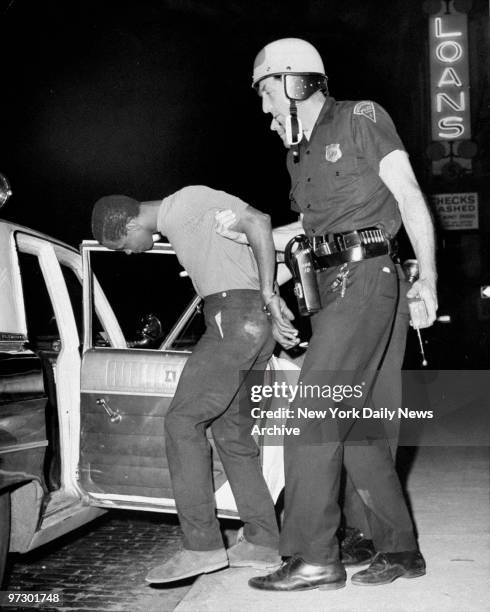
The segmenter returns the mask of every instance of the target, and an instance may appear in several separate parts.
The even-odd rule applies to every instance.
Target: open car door
[[[190,280],[182,269],[170,245],[157,242],[152,251],[132,256],[106,249],[92,240],[82,244],[84,307],[84,335],[81,376],[79,485],[88,496],[90,504],[106,507],[131,508],[176,512],[166,458],[164,435],[164,420],[186,360],[204,330],[199,298],[195,294]],[[217,506],[220,516],[237,516],[235,503],[217,454],[213,448],[214,487],[217,492]],[[97,312],[94,308],[94,297],[101,290],[111,306],[121,331],[109,338],[98,321]]]

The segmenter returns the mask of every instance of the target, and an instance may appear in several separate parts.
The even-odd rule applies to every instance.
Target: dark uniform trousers
[[[406,294],[410,287],[409,283],[405,280],[401,265],[396,266],[398,276],[399,292],[395,318],[388,345],[382,358],[382,362],[372,390],[372,402],[374,407],[386,407],[391,410],[397,411],[402,405],[402,380],[401,371],[403,363],[410,318]],[[368,539],[372,538],[371,530],[367,516],[370,511],[356,490],[350,477],[346,476],[342,510],[346,526],[359,528]],[[390,450],[395,462],[399,437],[400,420],[398,416],[392,419],[384,419],[383,424]]]
[[[247,384],[243,374],[252,370],[256,374],[264,371],[275,344],[271,334],[270,322],[263,310],[260,292],[252,290],[233,290],[205,297],[204,304],[206,330],[189,358],[181,375],[176,393],[165,419],[166,451],[176,505],[184,537],[184,548],[191,550],[213,550],[224,546],[216,515],[210,445],[205,432],[210,425],[216,446],[235,499],[240,517],[244,524],[244,536],[248,542],[278,548],[278,529],[273,502],[262,474],[258,447],[250,433],[254,423],[247,405]]]
[[[331,401],[297,399],[292,405],[297,417],[288,421],[288,426],[298,427],[301,435],[285,437],[285,515],[280,544],[280,553],[285,556],[298,554],[308,563],[325,564],[338,558],[338,543],[336,535],[340,520],[339,493],[342,465],[368,511],[367,518],[376,550],[383,552],[413,550],[417,547],[413,529],[382,423],[375,420],[322,418],[318,419],[298,418],[297,407],[325,408],[333,405]],[[348,399],[339,408],[372,406],[371,391],[392,333],[398,300],[398,281],[395,265],[388,255],[348,264],[349,269],[344,296],[339,286],[333,292],[332,287],[339,269],[334,267],[318,274],[323,309],[311,318],[313,333],[300,375],[300,384],[331,386],[364,383],[360,400]]]

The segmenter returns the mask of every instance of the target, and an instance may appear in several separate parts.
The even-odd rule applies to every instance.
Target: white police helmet
[[[327,79],[322,59],[315,47],[306,41],[296,38],[284,38],[268,44],[258,53],[254,63],[252,84],[255,89],[263,79],[272,76],[279,76],[283,77],[285,93],[290,100],[305,100],[318,90],[327,91],[326,85]]]

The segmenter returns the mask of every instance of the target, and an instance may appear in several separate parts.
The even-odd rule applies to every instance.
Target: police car
[[[131,257],[107,250],[94,241],[83,242],[80,252],[64,243],[26,227],[0,220],[0,577],[3,573],[7,551],[27,552],[90,521],[108,509],[121,508],[166,512],[175,512],[163,438],[163,421],[187,358],[203,330],[200,302],[169,244],[157,243],[152,251]],[[275,501],[283,487],[282,447],[277,443],[270,445],[258,439],[265,478]],[[218,456],[213,452],[214,478],[218,516],[238,518],[235,502]],[[271,381],[280,369],[297,373],[297,367],[288,360],[272,358],[267,375]],[[151,312],[139,334],[135,332],[141,316]]]

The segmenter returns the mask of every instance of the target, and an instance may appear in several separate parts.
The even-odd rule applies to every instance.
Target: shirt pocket
[[[351,155],[345,154],[335,161],[329,161],[325,155],[322,164],[322,171],[327,181],[331,184],[333,188],[340,189],[347,186],[353,185],[358,179],[357,157]]]

